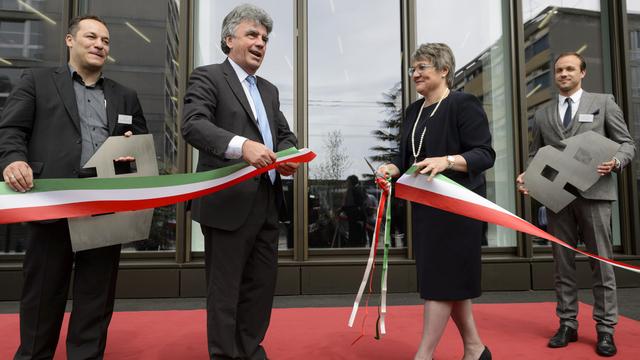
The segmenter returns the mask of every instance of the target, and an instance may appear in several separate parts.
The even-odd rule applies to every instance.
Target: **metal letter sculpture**
[[[72,247],[74,251],[78,251],[125,243],[138,240],[147,239],[149,235],[154,209],[146,209],[137,211],[121,212],[110,214],[68,219]],[[158,176],[158,170],[153,139],[152,135],[138,135],[127,138],[122,136],[114,137],[109,137],[86,164],[85,168],[96,167],[97,177],[102,178],[146,176]],[[135,157],[136,172],[117,175],[115,170],[114,159],[125,156],[131,156]]]
[[[621,146],[613,141],[592,131],[583,133],[561,141],[567,146],[563,149],[558,149],[551,146],[541,147],[527,169],[524,178],[525,184],[531,196],[557,214],[577,197],[565,189],[569,184],[581,191],[586,191],[594,185],[601,177],[596,170],[598,165],[606,161],[610,161]]]

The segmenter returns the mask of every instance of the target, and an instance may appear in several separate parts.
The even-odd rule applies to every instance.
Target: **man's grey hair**
[[[434,64],[436,70],[441,70],[448,69],[448,73],[446,77],[447,84],[449,88],[453,87],[455,72],[455,58],[451,49],[449,46],[443,43],[426,43],[420,45],[411,56],[411,62],[422,61],[429,61],[433,66]]]
[[[265,27],[267,31],[267,34],[271,33],[273,26],[273,20],[266,11],[252,4],[243,4],[236,7],[224,18],[221,31],[221,49],[226,54],[230,53],[230,49],[226,44],[226,37],[234,37],[237,26],[244,21],[250,21],[261,25]]]

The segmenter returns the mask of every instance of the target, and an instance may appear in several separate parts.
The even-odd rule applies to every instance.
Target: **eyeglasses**
[[[435,68],[435,66],[434,65],[421,63],[416,67],[410,67],[408,68],[408,72],[409,76],[413,76],[416,71],[419,73],[417,74],[421,74],[430,68]]]

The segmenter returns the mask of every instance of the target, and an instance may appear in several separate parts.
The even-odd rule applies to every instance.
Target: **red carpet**
[[[374,315],[369,315],[366,336],[351,347],[351,343],[359,334],[359,329],[348,328],[347,324],[350,308],[320,308],[274,309],[271,326],[264,345],[271,359],[412,359],[420,337],[422,312],[422,306],[395,306],[388,309],[387,326],[388,335],[379,341],[372,338]],[[596,336],[591,315],[591,306],[580,304],[580,340],[563,349],[550,349],[546,347],[547,339],[556,331],[557,323],[554,313],[555,303],[528,303],[524,304],[486,304],[474,305],[474,313],[483,339],[489,346],[495,359],[597,359],[594,349]],[[204,310],[184,311],[119,312],[114,315],[110,329],[106,359],[207,359]],[[640,359],[640,322],[621,317],[615,337],[619,353],[614,359]],[[0,315],[0,359],[11,359],[18,344],[18,316],[14,314]],[[462,358],[462,344],[454,325],[451,321],[436,352],[437,360],[458,359]],[[64,329],[55,359],[65,359],[64,340],[66,333]],[[375,314],[375,308],[371,308],[370,314]]]

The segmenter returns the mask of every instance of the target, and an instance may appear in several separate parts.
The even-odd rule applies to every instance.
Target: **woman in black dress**
[[[439,172],[482,196],[486,196],[484,171],[492,167],[495,159],[487,117],[479,100],[472,95],[450,90],[453,84],[455,64],[453,53],[446,44],[431,43],[421,45],[412,56],[412,65],[409,72],[416,86],[416,91],[424,97],[409,106],[401,128],[401,141],[399,155],[391,164],[382,165],[378,170],[379,174],[397,177],[415,163],[422,174],[429,174],[428,182]],[[480,338],[473,318],[471,299],[481,295],[481,245],[486,233],[485,223],[412,202],[412,219],[413,241],[420,295],[425,301],[423,334],[415,359],[431,359],[448,321],[449,317],[453,319],[462,337],[464,345],[464,360],[491,359],[491,354]]]

